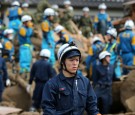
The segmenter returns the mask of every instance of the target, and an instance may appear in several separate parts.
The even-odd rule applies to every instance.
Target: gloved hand
[[[11,84],[11,83],[10,79],[7,79],[6,82],[6,86],[10,86]]]
[[[30,93],[31,87],[31,85],[29,83],[26,88],[26,90],[29,94]]]

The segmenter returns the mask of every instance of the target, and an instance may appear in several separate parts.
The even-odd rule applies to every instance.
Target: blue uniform
[[[101,41],[98,41],[94,43],[89,49],[88,54],[89,54],[87,58],[86,59],[86,65],[89,76],[90,77],[92,77],[93,82],[94,80],[95,68],[97,63],[99,62],[97,61],[99,53],[103,50],[105,46]]]
[[[18,32],[19,28],[20,27],[22,23],[21,23],[20,19],[19,19],[22,14],[22,12],[21,8],[20,8],[17,6],[13,7],[12,7],[8,9],[7,14],[7,15],[9,19],[9,23],[8,27],[12,29],[14,29],[15,32]]]
[[[2,94],[4,87],[3,79],[5,82],[8,78],[7,70],[5,61],[1,56],[0,58],[0,101],[2,101]]]
[[[87,111],[89,115],[96,115],[99,113],[97,107],[97,102],[95,94],[89,80],[86,77],[77,75],[76,77],[68,78],[67,78],[62,74],[64,73],[60,73],[59,75],[53,78],[47,82],[44,88],[43,94],[42,97],[42,101],[43,115],[83,115],[85,110]]]
[[[46,82],[51,78],[55,76],[56,76],[54,69],[53,69],[51,64],[46,60],[45,59],[41,59],[39,60],[33,64],[30,74],[30,77],[29,84],[32,84],[33,79],[34,80],[36,84],[34,91],[33,96],[32,98],[34,102],[33,105],[35,108],[39,109],[41,106],[41,101],[43,89]]]
[[[94,27],[97,32],[103,34],[101,35],[105,35],[108,28],[111,27],[112,27],[111,19],[110,18],[108,14],[106,13],[98,13],[96,17],[95,15],[94,23]]]
[[[119,51],[122,58],[123,64],[128,65],[126,66],[130,66],[135,65],[135,36],[134,32],[131,31],[133,30],[125,30],[124,32],[120,33],[118,39],[117,38],[118,47],[117,45],[118,49],[118,53]],[[125,69],[123,69],[123,74],[127,74],[129,71]]]
[[[61,37],[60,35],[60,40],[56,42],[56,45],[60,44],[64,45],[63,44],[72,42],[73,40],[70,36],[63,32],[62,33]]]
[[[45,19],[42,23],[41,26],[43,37],[41,47],[42,49],[46,49],[50,50],[51,54],[50,61],[52,65],[54,65],[56,60],[55,59],[55,43],[54,38],[55,40],[54,36],[54,32],[52,28],[52,24],[49,20]]]
[[[119,78],[120,77],[122,76],[122,73],[120,65],[120,61],[118,59],[118,54],[116,50],[117,45],[116,40],[113,40],[113,42],[109,43],[106,44],[105,50],[109,52],[110,54],[111,52],[110,63],[110,64],[115,66],[115,77]]]
[[[22,26],[19,30],[19,37],[18,35],[20,47],[19,51],[20,49],[19,53],[19,57],[20,69],[20,73],[27,72],[31,71],[30,70],[30,67],[32,59],[32,53],[33,45],[32,47],[31,37],[33,33],[33,29],[32,28],[28,28],[24,26]]]
[[[9,58],[8,56],[6,59],[6,60],[11,61],[12,59],[13,54],[14,56],[14,47],[12,43],[9,39],[4,37],[3,42],[2,46],[3,44],[3,49],[8,51]]]
[[[112,84],[114,69],[113,71],[113,66],[111,65],[105,66],[100,63],[96,66],[96,74],[95,72],[96,76],[95,74],[96,79],[95,77],[94,89],[98,100],[100,112],[102,114],[108,114],[109,112],[110,107],[112,103]]]

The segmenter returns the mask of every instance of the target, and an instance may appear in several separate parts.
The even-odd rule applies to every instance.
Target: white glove
[[[6,82],[6,86],[10,86],[11,84],[11,83],[10,79],[7,79]]]
[[[82,35],[82,31],[79,31],[79,34]]]
[[[29,94],[30,93],[31,87],[31,85],[29,83],[26,88],[26,90]]]

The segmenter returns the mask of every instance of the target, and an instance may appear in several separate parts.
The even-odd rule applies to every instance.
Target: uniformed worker
[[[98,100],[98,104],[99,108],[101,114],[109,114],[111,105],[112,103],[112,85],[114,70],[113,66],[110,63],[110,58],[111,54],[109,52],[105,51],[104,51],[100,53],[99,56],[100,63],[96,66],[95,77],[96,81],[95,79],[94,83],[95,81],[94,85],[94,89]]]
[[[27,87],[27,91],[30,92],[30,89],[33,81],[35,81],[36,86],[35,87],[33,94],[32,100],[33,100],[32,104],[32,108],[31,106],[30,111],[36,111],[40,109],[41,109],[41,102],[43,89],[46,82],[50,79],[56,75],[54,69],[53,70],[52,66],[49,61],[48,61],[51,55],[50,51],[48,49],[44,49],[40,51],[40,56],[41,58],[35,62],[32,66],[30,74],[29,85]]]
[[[73,27],[70,21],[72,20],[73,16],[73,11],[71,10],[70,9],[71,2],[69,0],[65,0],[64,3],[63,3],[65,8],[64,11],[60,12],[60,24],[66,28],[67,30],[73,34],[77,33],[76,32]]]
[[[20,7],[20,3],[18,1],[14,1],[11,5],[11,8],[8,9],[6,13],[6,14],[9,19],[8,29],[9,28],[14,29],[15,33],[17,33],[21,25],[22,24],[20,19],[22,15],[22,13],[23,13],[21,8]]]
[[[12,29],[6,29],[4,32],[4,38],[2,39],[3,51],[3,55],[6,61],[12,61],[14,57],[14,45],[12,41],[13,41],[14,37],[14,30]]]
[[[95,35],[92,41],[92,45],[89,47],[88,51],[88,55],[86,59],[86,65],[89,79],[90,78],[92,78],[93,84],[95,80],[94,74],[95,76],[95,71],[96,65],[99,61],[98,60],[98,56],[101,51],[103,51],[103,50],[105,46],[106,45],[102,42],[100,37],[96,36]]]
[[[122,57],[122,61],[124,65],[131,66],[135,65],[135,52],[134,54],[135,50],[135,32],[134,34],[133,30],[135,27],[134,22],[132,20],[128,20],[126,21],[124,26],[125,30],[119,34],[117,41],[118,45],[118,51],[120,56]],[[130,71],[125,68],[123,68],[123,73],[124,75],[130,73],[128,72]]]
[[[99,8],[99,13],[95,16],[94,23],[94,27],[96,32],[101,34],[104,35],[105,35],[107,30],[108,30],[109,27],[112,27],[111,18],[110,17],[106,12],[107,6],[103,3],[101,4],[100,4],[98,8]]]
[[[99,112],[97,108],[97,102],[95,94],[89,80],[85,77],[77,74],[77,72],[81,57],[81,53],[79,49],[77,48],[73,42],[69,44],[68,43],[61,46],[59,50],[58,51],[58,59],[61,66],[61,71],[58,75],[47,82],[44,88],[42,98],[42,103],[43,115],[58,115],[56,114],[63,115],[82,115],[84,114],[84,110],[86,110],[89,115],[99,115]]]
[[[121,67],[120,66],[120,62],[117,50],[117,41],[116,43],[117,37],[117,30],[114,28],[109,28],[107,31],[107,35],[106,36],[108,40],[108,43],[106,45],[104,50],[109,51],[107,52],[111,53],[110,62],[110,64],[114,65],[115,75],[114,73],[115,77],[120,78],[122,75]]]
[[[93,27],[90,15],[89,16],[89,11],[90,11],[88,7],[85,7],[82,9],[83,13],[83,17],[82,15],[79,21],[79,27],[82,32],[83,35],[87,38],[88,38],[92,35],[93,29]]]
[[[30,68],[32,60],[32,54],[33,46],[31,40],[31,38],[33,34],[33,28],[32,17],[28,15],[24,15],[21,20],[23,24],[19,30],[19,36],[18,34],[19,42],[19,46],[20,44],[19,51],[19,57],[20,71],[21,75],[23,73],[30,72]]]
[[[55,53],[54,55],[55,47],[55,43],[54,38],[55,40],[54,35],[53,26],[52,22],[54,18],[55,13],[53,9],[51,8],[47,8],[46,10],[45,8],[44,15],[44,19],[41,24],[42,36],[43,37],[42,40],[41,49],[49,49],[51,53],[50,61],[53,66],[55,63]]]
[[[56,45],[60,44],[64,45],[63,44],[72,42],[73,40],[68,34],[64,32],[64,27],[60,25],[56,26],[57,27],[53,30],[56,32],[60,39],[56,42]]]
[[[0,44],[0,103],[2,100],[2,95],[4,88],[4,81],[6,84],[6,86],[10,86],[11,84],[10,78],[9,80],[8,77],[7,69],[5,61],[2,57],[2,50],[3,48],[1,42]]]

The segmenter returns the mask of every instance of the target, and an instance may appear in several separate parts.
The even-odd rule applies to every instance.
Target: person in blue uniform
[[[131,66],[135,65],[135,34],[132,29],[135,27],[134,24],[135,23],[131,20],[127,20],[125,23],[124,28],[125,26],[125,30],[119,34],[117,41],[118,45],[117,47],[118,49],[119,54],[122,58],[122,62],[124,65]],[[129,72],[130,71],[125,68],[123,68],[123,74],[125,75],[129,73]]]
[[[23,24],[19,30],[19,36],[18,34],[19,42],[19,46],[20,44],[19,51],[19,56],[20,72],[21,74],[26,72],[30,72],[30,68],[32,59],[32,54],[33,46],[31,40],[31,38],[33,34],[33,25],[31,16],[27,15],[25,15],[21,18],[23,19],[21,19]]]
[[[49,8],[47,8],[46,10],[45,8],[44,15],[45,16],[43,22],[41,24],[41,28],[43,37],[42,40],[41,49],[49,49],[51,53],[50,61],[52,65],[54,65],[56,60],[55,59],[55,43],[54,38],[55,40],[54,35],[53,27],[52,23],[55,13],[53,9]]]
[[[97,101],[96,96],[91,85],[89,80],[85,77],[77,74],[77,72],[81,57],[81,53],[79,49],[77,48],[73,42],[69,44],[67,43],[61,46],[58,51],[58,59],[60,63],[61,67],[61,71],[58,75],[47,82],[44,88],[42,98],[42,103],[43,115],[83,115],[85,110],[87,111],[88,115],[99,115],[99,112],[97,106]]]
[[[33,100],[32,107],[31,106],[30,111],[35,111],[41,109],[41,102],[42,94],[44,86],[48,80],[57,75],[54,73],[56,73],[52,67],[52,66],[49,61],[48,61],[51,55],[50,51],[47,49],[43,49],[42,51],[41,49],[40,56],[41,58],[35,62],[32,66],[30,74],[29,85],[27,87],[27,91],[30,92],[30,90],[33,80],[34,80],[36,85],[34,90],[32,100]]]
[[[64,27],[60,25],[58,25],[55,29],[54,31],[56,32],[60,39],[56,42],[56,45],[60,44],[64,45],[63,44],[72,42],[73,40],[69,35],[64,32]]]
[[[106,12],[105,9],[106,11],[107,6],[103,3],[99,5],[99,11],[100,9],[99,13],[95,16],[94,23],[94,27],[96,32],[101,34],[104,35],[105,35],[108,28],[111,27],[112,27],[112,25],[111,20],[109,16]]]
[[[20,19],[22,14],[23,13],[21,8],[20,7],[20,3],[18,1],[14,1],[11,5],[11,8],[8,9],[6,13],[7,17],[9,18],[9,22],[8,27],[9,28],[13,29],[15,32],[16,34],[18,32],[19,28],[21,25],[22,24]]]
[[[4,81],[6,84],[6,86],[10,86],[11,84],[10,79],[8,77],[7,69],[5,60],[4,59],[3,57],[2,59],[2,50],[3,48],[1,43],[0,45],[0,103],[2,100],[2,95],[4,88]]]
[[[103,51],[103,50],[105,46],[105,45],[98,36],[95,36],[92,41],[92,44],[89,48],[88,52],[88,56],[86,58],[85,63],[86,61],[86,66],[88,74],[88,76],[91,80],[92,79],[93,82],[95,79],[94,80],[95,76],[94,78],[95,70],[96,66],[98,62],[98,56],[101,51]]]
[[[100,63],[96,66],[96,73],[95,71],[96,76],[95,74],[96,79],[94,85],[94,90],[96,94],[98,101],[98,106],[101,114],[107,114],[109,113],[112,102],[112,88],[113,74],[114,72],[113,67],[110,63],[110,58],[111,54],[109,52],[105,51],[104,51],[100,53],[99,56]]]
[[[115,77],[120,78],[122,75],[122,71],[120,70],[122,70],[120,66],[120,62],[119,57],[117,50],[117,41],[116,43],[117,36],[117,32],[115,28],[109,28],[107,31],[107,35],[106,36],[108,40],[108,43],[106,45],[104,50],[109,51],[107,52],[111,53],[110,62],[110,64],[114,65],[115,72],[114,76],[115,74]]]
[[[12,29],[6,29],[4,32],[4,38],[2,40],[3,49],[5,50],[2,50],[7,52],[7,57],[5,54],[6,57],[3,57],[7,60],[5,61],[12,61],[14,56],[14,46],[12,41],[14,37],[14,30]],[[4,54],[2,55],[4,56]],[[4,53],[4,52],[3,51],[3,53]]]

